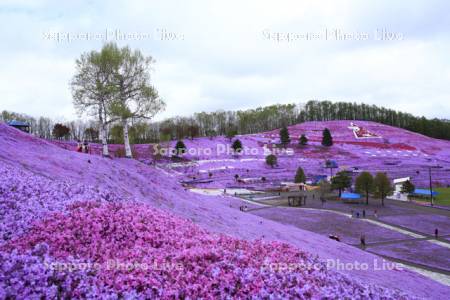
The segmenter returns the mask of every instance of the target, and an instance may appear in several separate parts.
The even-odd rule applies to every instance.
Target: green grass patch
[[[433,191],[435,191],[439,193],[438,195],[434,197],[434,204],[439,205],[446,206],[450,206],[450,188],[433,188]],[[431,202],[429,198],[414,198],[415,201]],[[423,189],[427,189],[429,188],[425,188]]]
[[[439,194],[435,197],[436,201],[436,204],[450,206],[450,188],[435,188],[434,190],[438,192]]]

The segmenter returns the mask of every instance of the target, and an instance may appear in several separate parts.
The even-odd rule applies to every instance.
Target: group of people
[[[340,242],[340,240],[339,236],[338,236],[334,234],[330,234],[329,237],[330,239]]]
[[[351,217],[354,218],[352,217],[360,218],[361,214],[363,219],[364,218],[366,217],[366,211],[364,210],[362,210],[362,215],[361,213],[357,211],[356,214],[352,209],[351,211]],[[373,218],[378,218],[378,214],[377,210],[374,210],[373,216],[375,217]]]
[[[76,150],[77,152],[86,153],[90,153],[90,149],[89,145],[87,141],[84,141],[82,142],[78,140],[77,142],[77,146]]]
[[[247,205],[244,205],[239,207],[240,211],[243,211],[244,212],[248,210],[248,209]]]

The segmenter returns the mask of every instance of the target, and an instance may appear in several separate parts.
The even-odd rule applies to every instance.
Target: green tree
[[[269,154],[271,155],[266,156],[266,164],[272,167],[273,168],[277,163],[277,157],[273,154]]]
[[[114,124],[110,129],[109,132],[111,141],[110,142],[114,144],[118,144],[122,142],[123,140],[123,131],[122,126],[118,124]],[[124,154],[123,156],[125,156]]]
[[[98,130],[92,127],[89,127],[85,129],[83,134],[85,138],[86,139],[92,142],[97,141],[99,136],[99,134]]]
[[[280,141],[283,146],[286,147],[290,142],[290,137],[289,132],[286,126],[285,126],[281,128],[279,133],[280,137]]]
[[[332,187],[329,181],[325,180],[321,180],[319,183],[319,190],[321,197],[324,197],[331,191]]]
[[[123,129],[124,142],[126,157],[131,158],[132,156],[129,133],[129,120],[150,119],[157,113],[164,109],[165,104],[160,98],[156,90],[150,83],[150,69],[154,61],[151,57],[146,57],[138,50],[133,51],[128,47],[118,48],[115,44],[111,44],[113,56],[117,61],[117,67],[113,70],[112,83],[114,87],[114,99],[109,106],[109,110],[113,117],[120,119]]]
[[[229,140],[230,142],[237,134],[237,130],[233,129],[231,129],[227,131],[226,136]]]
[[[217,131],[215,130],[210,130],[208,131],[207,131],[206,135],[207,133],[207,136],[211,139],[209,140],[213,140],[217,135]]]
[[[299,140],[299,144],[303,146],[304,146],[308,144],[308,138],[304,135],[306,134],[302,134]]]
[[[70,132],[70,128],[62,124],[58,123],[54,125],[52,133],[55,138],[58,139],[66,138],[69,136]]]
[[[238,139],[237,139],[233,142],[232,146],[232,150],[233,149],[235,153],[240,153],[242,151],[243,147],[241,141]]]
[[[382,172],[378,172],[375,176],[374,181],[374,192],[375,196],[381,199],[382,203],[383,207],[384,205],[384,199],[393,192],[393,188],[391,184],[390,180],[386,174]]]
[[[324,146],[329,147],[333,145],[333,141],[330,130],[327,128],[326,127],[323,131],[322,144]]]
[[[199,135],[199,130],[200,130],[198,125],[194,124],[190,124],[187,128],[187,129],[189,136],[191,139],[192,140]]]
[[[415,190],[415,186],[409,179],[402,184],[401,191],[403,193],[410,194],[414,192]]]
[[[298,167],[295,175],[294,182],[297,183],[305,183],[306,179],[306,177],[304,171],[301,167]]]
[[[338,190],[339,192],[339,197],[341,197],[342,191],[342,190],[350,187],[351,185],[352,179],[345,171],[341,171],[337,173],[336,174],[336,175],[332,177],[331,182],[331,186],[333,190]]]
[[[368,204],[369,198],[369,194],[373,191],[374,187],[374,179],[370,172],[362,172],[356,179],[355,184],[355,188],[357,192],[362,193],[365,195],[366,199],[366,204]]]
[[[177,142],[175,146],[175,154],[176,156],[180,156],[185,153],[187,149],[186,146],[182,140],[181,140],[177,141]]]
[[[74,107],[81,116],[84,113],[98,117],[100,128],[100,138],[102,142],[102,152],[103,156],[109,156],[109,152],[107,142],[107,125],[117,120],[117,118],[111,118],[109,107],[112,100],[116,97],[113,79],[115,71],[120,64],[120,60],[117,55],[117,47],[113,44],[105,44],[100,52],[94,51],[82,54],[80,58],[76,60],[76,72],[70,84],[72,93]]]

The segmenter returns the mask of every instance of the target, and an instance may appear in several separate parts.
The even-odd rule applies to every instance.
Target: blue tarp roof
[[[430,196],[430,194],[431,194],[429,189],[415,189],[413,193],[412,194],[428,196]],[[434,190],[432,194],[433,196],[439,194],[436,192]]]
[[[8,125],[13,126],[31,126],[26,122],[19,121],[15,120],[14,120],[7,122]]]
[[[361,197],[361,195],[356,193],[344,192],[341,194],[341,198],[344,199],[360,199]]]

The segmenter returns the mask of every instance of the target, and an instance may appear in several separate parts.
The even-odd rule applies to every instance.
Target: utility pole
[[[432,182],[431,167],[430,165],[429,170],[429,180],[430,196],[431,206],[433,206],[433,197]]]

